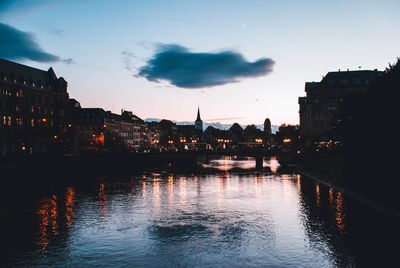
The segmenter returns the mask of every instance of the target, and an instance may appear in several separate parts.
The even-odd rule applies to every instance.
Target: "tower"
[[[199,106],[198,108],[197,117],[195,123],[195,130],[201,132],[203,131],[203,121],[201,120]]]
[[[271,133],[271,123],[269,118],[266,118],[264,122],[264,133],[268,135],[272,134]]]

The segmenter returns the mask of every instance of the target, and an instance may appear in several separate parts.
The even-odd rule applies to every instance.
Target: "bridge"
[[[255,160],[255,167],[260,170],[263,169],[263,158],[274,156],[281,157],[285,153],[278,152],[255,150],[242,150],[238,151],[228,150],[221,150],[219,151],[196,151],[174,152],[150,152],[142,153],[120,152],[99,152],[85,153],[78,155],[51,156],[41,157],[16,157],[4,159],[0,162],[0,171],[26,171],[28,172],[36,170],[40,172],[46,171],[51,172],[70,171],[94,173],[96,172],[121,171],[143,171],[152,169],[169,170],[186,170],[188,171],[196,169],[199,163],[208,163],[213,157],[224,156],[232,156],[253,157]]]

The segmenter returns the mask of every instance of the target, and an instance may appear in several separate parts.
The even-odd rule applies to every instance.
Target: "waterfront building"
[[[212,126],[208,126],[205,131],[204,134],[205,139],[208,145],[208,148],[214,150],[227,149],[231,144],[232,140],[228,130],[224,130],[218,129]]]
[[[65,144],[67,104],[68,100],[67,83],[62,77],[57,77],[52,67],[46,71],[2,59],[0,59],[0,156],[27,155],[44,155],[62,153]]]
[[[332,129],[338,111],[346,96],[356,93],[365,91],[371,81],[383,73],[376,70],[341,71],[335,72],[330,72],[319,82],[306,82],[305,85],[306,96],[298,98],[300,107],[299,113],[300,117],[300,135],[303,137],[310,137],[320,139],[328,136]]]
[[[140,143],[140,120],[131,111],[122,111],[122,115],[115,114],[109,111],[106,111],[101,108],[82,108],[80,112],[79,125],[79,130],[81,138],[81,146],[82,150],[98,151],[105,150],[120,150],[127,149],[131,151],[136,150]]]
[[[153,121],[152,122],[148,122],[146,123],[147,129],[147,139],[149,143],[150,150],[157,150],[157,151],[161,149],[161,145],[160,141],[161,137],[161,131],[159,122]]]

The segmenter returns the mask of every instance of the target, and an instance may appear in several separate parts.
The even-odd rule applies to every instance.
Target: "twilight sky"
[[[41,1],[27,0],[0,0],[0,57],[45,70],[52,66],[58,76],[62,76],[68,81],[70,97],[77,99],[83,107],[99,107],[119,113],[121,109],[131,110],[141,118],[166,118],[179,121],[191,121],[195,120],[198,104],[204,120],[215,119],[224,123],[261,124],[267,116],[276,125],[284,123],[298,124],[298,97],[304,95],[304,82],[309,81],[319,81],[326,72],[341,69],[383,69],[400,55],[400,16],[400,0],[381,0],[271,1],[265,0],[159,1],[45,0]]]

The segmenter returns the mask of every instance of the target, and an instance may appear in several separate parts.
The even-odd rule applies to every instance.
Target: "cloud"
[[[134,63],[133,63],[136,58],[137,60],[137,56],[131,52],[129,51],[123,51],[121,52],[122,56],[122,59],[125,70],[126,69],[130,71],[133,71],[134,69]]]
[[[7,12],[14,3],[16,1],[6,0],[0,0],[0,13]]]
[[[248,62],[242,54],[230,50],[212,53],[208,52],[192,52],[183,46],[170,44],[159,44],[155,54],[138,71],[138,76],[143,77],[150,81],[159,82],[165,80],[178,87],[192,89],[217,86],[239,81],[245,78],[263,76],[273,71],[274,60],[267,58],[262,58],[252,62]]]
[[[24,32],[6,24],[0,23],[0,57],[11,60],[19,60],[26,59],[39,62],[53,62],[60,61],[60,58],[57,56],[46,52],[40,47],[35,38],[31,33]]]
[[[67,58],[69,59],[62,59],[61,62],[65,63],[63,64],[72,65],[76,65],[77,63],[71,58]]]

